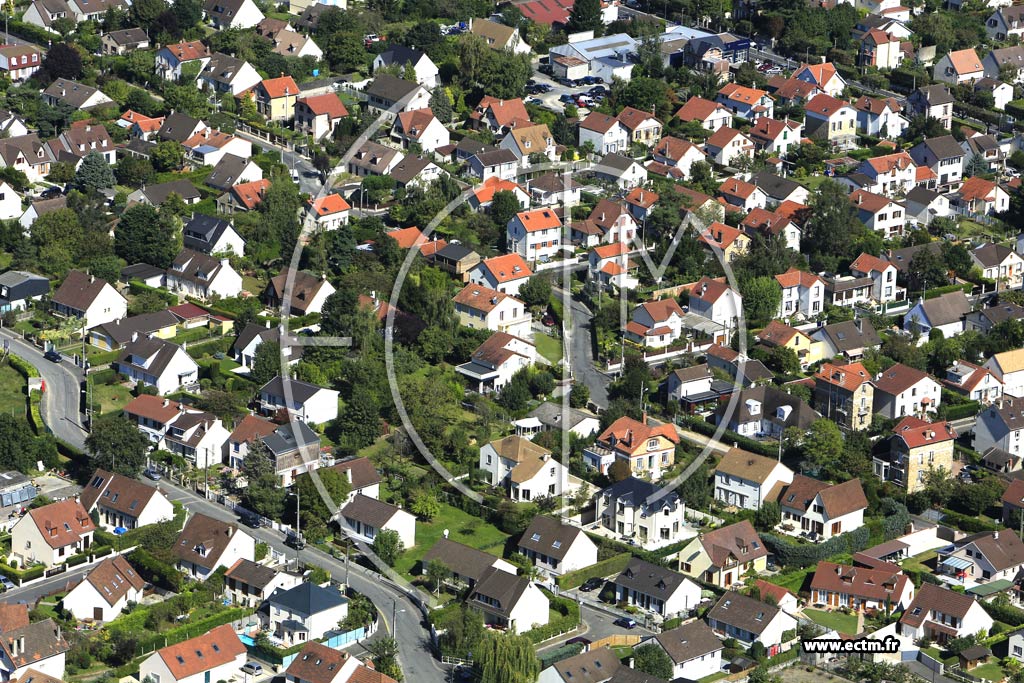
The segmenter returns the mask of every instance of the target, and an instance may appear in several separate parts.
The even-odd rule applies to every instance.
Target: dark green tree
[[[281,373],[281,348],[279,342],[269,341],[264,341],[257,348],[254,358],[250,376],[257,385],[261,386]]]
[[[262,440],[255,440],[250,444],[240,470],[247,483],[242,496],[243,506],[265,517],[275,520],[281,520],[285,508],[286,491],[279,486],[280,482],[276,472],[276,464],[274,458]]]
[[[392,568],[405,550],[404,544],[397,531],[390,529],[383,529],[375,537],[372,546],[373,552],[386,564]]]
[[[481,683],[532,683],[537,680],[540,672],[540,665],[530,640],[524,636],[505,633],[503,634],[491,634],[482,640],[473,654],[474,668],[478,675]]]
[[[546,307],[550,302],[552,291],[552,286],[550,278],[544,274],[533,275],[526,283],[521,286],[518,296],[528,306],[532,308]]]
[[[129,264],[144,263],[161,268],[167,268],[173,260],[179,249],[177,238],[177,226],[154,207],[148,204],[139,203],[128,208],[122,215],[115,234],[114,247],[115,253]]]
[[[673,678],[674,667],[672,661],[661,646],[653,643],[649,643],[634,649],[634,669],[663,680],[669,680]]]
[[[90,152],[83,160],[75,175],[74,184],[80,190],[86,193],[92,193],[99,190],[113,187],[115,182],[114,173],[103,156],[95,152]]]
[[[100,417],[94,421],[92,428],[85,441],[85,447],[89,456],[91,468],[102,469],[134,478],[140,474],[146,463],[146,457],[150,444],[149,439],[132,423],[120,414]]]
[[[570,391],[569,402],[571,407],[577,409],[586,408],[589,402],[590,395],[589,388],[584,384],[580,382],[575,383]]]
[[[66,43],[57,43],[49,48],[41,64],[42,69],[53,79],[63,78],[72,79],[80,78],[83,73],[83,64],[81,55],[75,47]]]
[[[594,31],[595,35],[599,34],[603,26],[600,0],[581,0],[573,4],[567,25],[565,30],[569,33],[588,31]]]

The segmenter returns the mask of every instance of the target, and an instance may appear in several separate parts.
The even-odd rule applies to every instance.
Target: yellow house
[[[756,335],[757,340],[762,344],[770,348],[783,347],[793,350],[800,362],[802,368],[804,369],[824,359],[825,352],[824,343],[812,339],[805,333],[774,319],[769,325]]]
[[[712,222],[705,230],[698,235],[698,240],[704,244],[714,255],[720,249],[726,263],[731,262],[748,252],[751,242],[750,237],[740,230],[720,222]]]
[[[834,146],[845,146],[855,142],[857,134],[856,121],[857,112],[849,103],[826,94],[820,93],[807,102],[805,106],[805,130],[808,136],[826,140]]]
[[[606,474],[609,468],[617,459],[627,462],[633,477],[649,477],[653,480],[659,479],[663,471],[674,464],[675,445],[679,443],[679,436],[672,424],[652,425],[624,416],[612,423],[598,438],[595,444],[585,449],[583,455],[585,464]]]
[[[270,121],[284,121],[294,118],[295,107],[299,94],[299,88],[291,76],[282,76],[274,79],[266,79],[255,86],[253,90],[258,112]]]
[[[744,521],[703,534],[695,538],[677,554],[679,571],[688,576],[722,588],[727,588],[743,581],[743,577],[750,571],[760,573],[766,569],[768,552],[749,520]]]
[[[121,349],[123,345],[129,343],[140,336],[150,336],[163,339],[172,339],[177,333],[178,318],[167,310],[152,313],[142,314],[98,325],[89,330],[89,344],[105,351],[113,351]]]
[[[860,431],[870,428],[873,417],[873,397],[874,387],[871,375],[860,362],[843,365],[824,363],[814,375],[814,404],[816,410],[845,430]]]
[[[956,432],[948,422],[930,422],[914,416],[906,416],[893,429],[894,436],[890,440],[890,453],[877,455],[873,459],[874,473],[883,481],[890,481],[911,494],[925,488],[927,475],[930,470],[944,469],[947,473],[952,473]]]

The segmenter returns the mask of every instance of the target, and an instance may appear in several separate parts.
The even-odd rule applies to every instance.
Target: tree
[[[281,373],[281,348],[279,342],[269,341],[264,341],[257,347],[250,375],[251,379],[260,387]]]
[[[570,407],[578,409],[587,407],[590,398],[589,389],[585,384],[578,382],[573,384],[569,397],[569,401]]]
[[[530,278],[520,288],[518,296],[528,307],[535,308],[546,307],[550,302],[552,291],[551,279],[546,274],[538,274]]]
[[[540,674],[540,665],[530,640],[524,636],[505,633],[503,634],[490,634],[481,641],[473,652],[474,668],[479,675],[480,683],[534,683]]]
[[[95,420],[91,430],[85,441],[85,447],[90,459],[91,469],[102,469],[129,477],[134,478],[141,473],[146,463],[146,458],[150,444],[149,439],[131,422],[118,414],[105,416]]]
[[[826,181],[816,189],[810,200],[810,216],[803,234],[801,251],[810,255],[811,265],[815,271],[824,270],[834,272],[838,269],[839,261],[848,257],[857,236],[867,229],[859,219],[856,208],[850,200],[844,187],[833,181]]]
[[[422,520],[429,522],[441,512],[441,505],[436,493],[432,490],[418,489],[413,495],[409,507],[410,511]]]
[[[137,0],[132,3],[129,13],[131,20],[136,24],[145,28],[153,26],[157,19],[163,12],[166,8],[166,4],[161,0]]]
[[[627,479],[631,474],[629,463],[623,459],[617,459],[608,467],[608,477],[613,482],[618,482]]]
[[[663,648],[654,643],[649,643],[634,649],[634,669],[663,680],[671,680],[674,675],[674,667],[672,661]]]
[[[908,275],[912,289],[923,290],[944,286],[948,283],[948,275],[946,265],[935,249],[926,247],[917,251],[913,256],[908,267]]]
[[[247,484],[242,496],[243,506],[265,517],[276,520],[280,520],[284,511],[286,491],[279,486],[280,481],[276,473],[276,464],[274,458],[262,440],[257,439],[250,444],[241,467],[242,474]]]
[[[151,152],[151,157],[152,163],[155,169],[160,172],[177,170],[181,167],[184,160],[184,149],[180,143],[172,140],[168,140],[157,143]]]
[[[334,510],[330,509],[316,482],[310,474],[303,474],[296,478],[295,484],[299,499],[300,510],[303,515],[304,527],[306,517],[313,517],[328,521],[346,501],[352,488],[347,476],[332,468],[320,468],[315,472],[327,496],[334,505]]]
[[[451,98],[446,88],[442,87],[436,87],[431,94],[428,105],[436,118],[442,123],[446,125],[450,124],[454,117],[453,107]]]
[[[152,183],[155,176],[155,171],[149,159],[127,155],[119,158],[114,168],[114,176],[119,184],[137,188]]]
[[[451,570],[445,563],[439,560],[432,560],[427,564],[426,571],[426,575],[430,583],[433,587],[435,594],[439,592],[441,586],[451,575]]]
[[[566,32],[573,33],[587,31],[594,31],[596,36],[602,30],[603,24],[600,0],[581,0],[580,2],[574,3],[566,27]]]
[[[95,152],[90,152],[83,160],[76,173],[74,181],[76,187],[85,193],[90,194],[99,190],[113,187],[115,180],[113,172],[103,156]]]
[[[72,79],[80,78],[83,73],[82,57],[76,48],[66,43],[59,43],[50,47],[41,64],[42,68],[53,79],[63,78]]]
[[[501,190],[493,194],[492,202],[489,211],[491,217],[500,230],[504,232],[508,223],[522,208],[517,197],[512,191],[505,190]]]
[[[780,524],[782,519],[780,505],[775,501],[769,501],[762,504],[755,514],[754,524],[759,530],[766,531],[770,531]]]
[[[386,564],[392,568],[404,551],[404,545],[397,531],[389,529],[384,529],[378,533],[374,539],[372,546],[373,552]]]
[[[743,309],[747,317],[748,324],[755,327],[762,326],[777,317],[782,298],[782,291],[778,282],[772,277],[761,276],[744,280],[739,283],[740,291],[743,297]]]
[[[177,225],[151,205],[139,203],[132,206],[123,213],[115,233],[114,246],[115,253],[129,264],[144,263],[166,269],[172,262],[180,247],[178,243]]]
[[[832,420],[822,419],[812,423],[803,442],[802,448],[804,457],[817,468],[827,468],[841,458],[844,448],[843,436],[838,426]]]
[[[376,671],[399,682],[403,681],[403,673],[398,661],[398,643],[395,638],[390,636],[368,642],[365,646],[370,655]],[[385,531],[380,533],[389,533]]]

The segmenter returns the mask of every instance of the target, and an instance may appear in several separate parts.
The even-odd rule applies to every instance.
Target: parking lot
[[[587,93],[595,85],[581,85],[574,87],[565,86],[550,76],[535,70],[533,77],[534,83],[543,84],[551,88],[545,93],[527,95],[524,101],[537,105],[558,113],[564,112],[565,103],[561,101],[561,97],[566,94],[578,97]],[[579,116],[584,116],[589,113],[589,108],[579,108]],[[609,87],[604,84],[605,89]]]

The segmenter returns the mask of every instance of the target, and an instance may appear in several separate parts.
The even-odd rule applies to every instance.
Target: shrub
[[[557,597],[550,593],[544,591],[549,600],[551,609],[559,613],[560,617],[551,620],[547,624],[523,633],[533,644],[539,643],[576,628],[581,623],[579,605],[573,600]]]
[[[836,555],[858,552],[866,548],[870,540],[870,530],[864,526],[853,531],[841,534],[819,544],[797,544],[786,538],[767,533],[760,534],[763,541],[775,555],[777,561],[780,565],[787,566],[808,567]]]
[[[632,557],[629,553],[621,553],[583,569],[567,573],[557,578],[557,583],[561,589],[571,589],[580,586],[587,580],[594,577],[605,577],[623,571]]]

